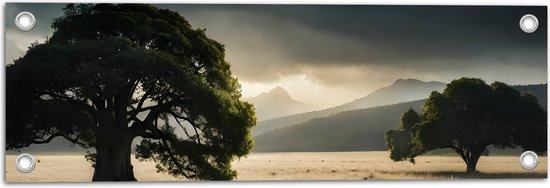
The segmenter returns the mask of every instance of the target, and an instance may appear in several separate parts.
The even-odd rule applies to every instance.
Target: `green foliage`
[[[240,100],[240,86],[236,78],[232,77],[229,63],[224,60],[224,46],[206,36],[204,30],[191,28],[190,24],[176,12],[147,5],[122,4],[69,5],[65,9],[65,15],[56,19],[52,25],[55,33],[45,43],[33,45],[25,55],[6,68],[7,95],[7,149],[16,149],[36,143],[46,143],[58,135],[83,147],[96,147],[97,138],[127,138],[131,140],[137,136],[145,138],[138,148],[137,158],[156,160],[159,171],[168,172],[174,176],[198,179],[233,179],[237,173],[231,169],[231,161],[237,157],[246,156],[254,145],[250,135],[250,128],[257,124],[252,105]],[[179,124],[161,126],[157,124],[159,120],[164,121],[176,120]],[[91,154],[86,158],[95,159]]]
[[[395,130],[388,130],[385,135],[385,139],[388,146],[388,150],[390,151],[390,158],[395,161],[412,160],[410,161],[414,163],[414,158],[410,155],[412,155],[412,150],[413,148],[411,142],[411,133],[406,131],[402,129],[399,129]]]
[[[485,84],[483,80],[475,78],[463,78],[452,81],[442,93],[433,91],[423,107],[423,116],[422,121],[414,125],[413,130],[412,146],[420,148],[422,152],[442,148],[450,148],[456,151],[463,159],[468,167],[468,171],[473,172],[480,156],[486,152],[486,147],[492,145],[499,148],[512,147],[521,147],[526,150],[532,150],[539,153],[546,152],[547,127],[546,122],[546,113],[537,102],[536,98],[529,94],[522,94],[515,89],[501,82],[496,82],[490,85]],[[406,159],[409,155],[396,155],[401,156]]]
[[[401,119],[401,124],[400,129],[388,130],[385,134],[385,139],[388,149],[390,152],[390,158],[395,161],[401,161],[408,160],[413,163],[418,149],[412,141],[413,131],[413,126],[418,123],[419,123],[421,119],[418,113],[411,107],[409,110],[402,114]]]
[[[411,132],[413,127],[416,123],[420,122],[420,118],[419,114],[415,111],[414,110],[411,105],[409,110],[404,113],[403,114],[401,118],[401,129],[403,129],[408,132]]]

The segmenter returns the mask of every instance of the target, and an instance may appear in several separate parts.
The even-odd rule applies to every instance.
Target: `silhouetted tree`
[[[93,181],[135,180],[130,159],[132,141],[137,137],[145,138],[137,148],[136,158],[156,161],[159,172],[166,172],[176,177],[184,177],[192,179],[233,179],[237,173],[231,169],[231,161],[247,154],[254,145],[249,132],[256,122],[252,105],[241,101],[240,86],[231,73],[229,63],[224,60],[224,46],[206,36],[204,30],[194,28],[178,13],[146,5],[118,4],[76,5],[70,4],[64,9],[65,14],[53,22],[54,34],[45,43],[32,45],[24,56],[6,68],[7,91],[6,96],[7,106],[6,133],[7,149],[16,149],[35,144],[49,143],[54,137],[62,137],[84,148],[95,148],[96,153],[90,153],[85,157],[94,164]]]
[[[397,130],[391,130],[387,132],[387,143],[394,160],[412,159],[426,151],[442,148],[449,148],[458,153],[467,165],[467,172],[476,172],[476,166],[479,159],[489,145],[493,145],[499,148],[512,147],[521,147],[525,150],[532,150],[538,153],[546,153],[547,137],[546,112],[541,108],[534,97],[528,94],[523,94],[504,83],[498,82],[488,85],[483,80],[475,78],[461,78],[451,82],[442,93],[433,91],[423,107],[423,115],[421,121],[415,124],[412,129],[411,142],[407,144],[392,141],[399,139],[400,134],[391,134]],[[397,150],[393,148],[405,146],[411,148]]]
[[[386,131],[385,136],[386,143],[390,152],[390,158],[395,161],[411,160],[410,162],[414,163],[414,154],[417,152],[413,151],[418,148],[413,147],[412,139],[413,131],[412,133],[413,126],[421,120],[419,115],[411,106],[410,109],[402,114],[401,120],[401,124],[399,129],[391,130]]]

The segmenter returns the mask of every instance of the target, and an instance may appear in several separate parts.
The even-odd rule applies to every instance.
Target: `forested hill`
[[[314,151],[318,152],[329,151],[375,151],[386,150],[384,135],[385,131],[389,129],[394,129],[398,127],[401,114],[411,107],[420,113],[425,99],[404,103],[342,112],[326,117],[313,119],[303,123],[277,129],[254,137],[255,143],[254,152],[310,152]],[[546,110],[547,92],[546,88],[548,84],[541,84],[539,85],[513,86],[524,93],[529,93],[535,96],[538,100],[542,107]]]
[[[544,84],[522,85],[518,85],[514,86],[513,87],[523,93],[527,93],[531,94],[537,98],[538,102],[543,108],[543,109],[547,110],[547,85],[546,83]]]
[[[254,152],[287,152],[298,151],[303,152],[316,151],[320,152],[325,151],[363,151],[386,150],[384,139],[384,134],[387,129],[392,129],[398,127],[400,115],[412,106],[418,112],[425,101],[426,100],[418,100],[416,101],[385,106],[343,112],[327,117],[314,119],[304,123],[282,128],[259,135],[254,138],[255,142]]]
[[[425,98],[433,91],[441,91],[445,88],[446,84],[441,82],[437,82],[433,81],[427,82],[415,79],[399,79],[387,87],[383,87],[375,91],[357,99],[347,103],[327,109],[303,113],[286,116],[264,121],[260,121],[252,130],[253,137],[254,136],[280,128],[296,124],[303,123],[312,119],[326,117],[340,112],[359,109],[369,108],[379,106],[395,104],[417,100]]]

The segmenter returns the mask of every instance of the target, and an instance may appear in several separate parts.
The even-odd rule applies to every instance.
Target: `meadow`
[[[233,163],[233,169],[238,171],[237,181],[280,180],[389,180],[416,179],[453,179],[476,178],[547,178],[547,156],[539,157],[540,161],[538,167],[532,170],[523,170],[519,164],[517,156],[482,156],[477,167],[479,173],[472,175],[464,173],[466,166],[460,158],[455,156],[422,156],[418,157],[415,165],[408,162],[394,162],[389,159],[387,152],[290,152],[288,153],[253,153]],[[19,173],[15,168],[14,162],[17,156],[13,155],[6,155],[6,182],[88,182],[92,180],[93,168],[81,155],[65,155],[61,156],[49,155],[35,155],[36,160],[40,161],[32,172],[27,174]],[[167,174],[157,173],[154,162],[143,162],[133,159],[135,177],[140,181],[187,181],[183,179],[177,179]]]

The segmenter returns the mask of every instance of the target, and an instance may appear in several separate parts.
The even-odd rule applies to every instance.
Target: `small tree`
[[[401,124],[399,129],[392,130],[388,130],[385,135],[385,139],[390,153],[390,158],[395,161],[402,161],[407,159],[414,164],[414,154],[416,153],[415,149],[418,148],[413,147],[412,138],[413,134],[412,130],[414,125],[421,121],[420,117],[416,111],[411,107],[409,110],[402,114],[401,120]]]
[[[480,157],[486,150],[487,146],[492,145],[499,148],[514,147],[521,147],[525,150],[532,150],[538,153],[546,153],[547,137],[546,112],[541,108],[534,97],[528,94],[522,94],[518,91],[501,82],[496,82],[490,85],[485,84],[483,80],[475,78],[463,78],[451,81],[442,94],[434,90],[423,107],[423,118],[412,127],[411,142],[405,145],[410,148],[403,154],[391,154],[391,156],[396,156],[394,160],[414,159],[414,157],[428,151],[443,148],[450,148],[460,155],[467,166],[466,172],[476,172],[476,166]],[[392,134],[388,135],[391,130],[387,134],[387,140],[395,140],[398,135]],[[400,147],[394,142],[387,142],[389,148]],[[396,150],[389,149],[391,153],[396,152]]]
[[[54,137],[62,137],[84,148],[94,148],[96,152],[85,157],[92,162],[95,169],[93,176],[93,181],[135,180],[130,158],[132,141],[137,137],[144,138],[137,148],[136,158],[155,161],[159,172],[166,172],[176,177],[184,177],[192,179],[233,179],[237,173],[231,169],[231,160],[248,154],[253,145],[249,130],[257,123],[252,105],[241,101],[240,87],[236,78],[232,77],[229,63],[224,60],[224,49],[223,45],[207,37],[203,30],[191,28],[190,24],[176,12],[156,8],[148,5],[118,4],[77,5],[69,4],[65,9],[65,15],[54,20],[52,26],[55,30],[53,36],[46,43],[32,45],[25,55],[6,68],[6,118],[6,135],[7,149],[16,149],[35,144],[49,143]]]

